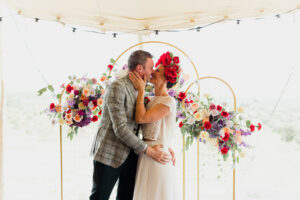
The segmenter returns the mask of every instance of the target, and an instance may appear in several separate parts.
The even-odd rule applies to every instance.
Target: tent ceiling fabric
[[[190,28],[218,21],[228,17],[228,19],[239,19],[256,17],[260,17],[266,15],[279,13],[298,8],[300,8],[300,0],[154,0],[150,1],[140,0],[46,0],[2,0],[9,8],[27,17],[44,19],[45,20],[56,20],[58,16],[60,21],[64,23],[101,29],[103,31],[109,31],[132,32],[145,29],[158,30],[165,30]]]

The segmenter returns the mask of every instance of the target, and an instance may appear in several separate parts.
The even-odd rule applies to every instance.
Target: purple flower
[[[73,124],[72,125],[79,127],[87,126],[89,123],[90,125],[91,119],[90,117],[87,118],[83,118],[80,122],[76,122]]]
[[[79,110],[78,113],[81,117],[82,116],[86,114],[85,113],[83,110]]]
[[[244,131],[243,129],[240,129],[241,133],[242,136],[246,136],[251,135],[251,133],[249,129],[246,130],[248,131]]]
[[[182,112],[178,110],[176,114],[176,117],[181,119],[185,119],[185,118],[182,114]]]
[[[176,94],[175,90],[170,89],[168,93],[171,97],[174,97]]]
[[[75,103],[76,102],[72,99],[70,100],[67,101],[67,102],[69,106],[73,107]]]
[[[185,81],[182,77],[180,80],[180,84],[183,85]]]

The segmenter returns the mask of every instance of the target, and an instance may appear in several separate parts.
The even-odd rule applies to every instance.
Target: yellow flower
[[[100,98],[98,99],[97,100],[97,105],[100,106],[103,104],[103,100],[104,99]]]
[[[210,96],[211,95],[207,93],[205,94],[204,95],[205,98],[209,98]]]
[[[239,107],[238,110],[239,113],[243,113],[244,112],[244,108],[243,107]]]
[[[241,152],[240,154],[239,152],[239,156],[242,158],[246,156],[245,152]]]
[[[196,121],[200,121],[202,118],[202,117],[201,113],[198,112],[194,114],[194,118]]]
[[[205,131],[201,131],[200,134],[200,138],[203,140],[207,140],[209,137],[209,133]]]
[[[70,94],[69,95],[68,99],[74,99],[74,94],[72,93]]]
[[[66,122],[62,119],[60,119],[59,122],[60,125],[62,125]]]
[[[85,107],[85,106],[81,101],[78,105],[79,109],[84,109]]]

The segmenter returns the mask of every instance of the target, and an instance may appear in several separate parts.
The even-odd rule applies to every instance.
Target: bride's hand
[[[135,88],[139,91],[144,91],[146,86],[146,79],[145,75],[143,79],[135,72],[130,72],[129,74],[129,78],[133,84]]]

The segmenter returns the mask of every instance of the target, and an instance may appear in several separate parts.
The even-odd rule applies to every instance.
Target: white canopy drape
[[[279,13],[298,8],[300,8],[300,0],[208,0],[154,0],[150,1],[140,0],[129,0],[125,1],[121,0],[52,0],[2,0],[8,7],[27,17],[49,20],[55,20],[59,19],[60,22],[76,25],[98,28],[104,31],[115,31],[128,32],[146,29],[155,30],[160,30],[189,28],[225,19],[240,19],[265,16],[266,15]]]

